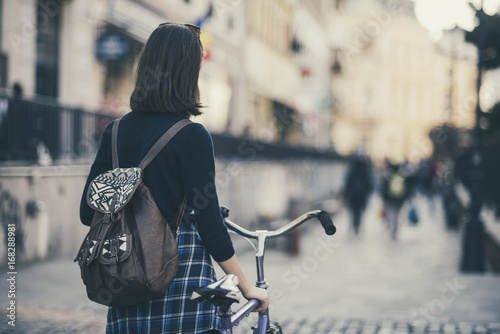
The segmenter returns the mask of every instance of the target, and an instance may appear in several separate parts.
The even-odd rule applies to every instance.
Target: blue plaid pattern
[[[109,307],[106,333],[111,334],[167,333],[199,334],[209,330],[221,328],[220,318],[216,314],[216,307],[209,303],[197,303],[190,300],[192,292],[198,288],[216,281],[214,269],[209,255],[202,243],[201,239],[193,224],[182,223],[179,232],[176,237],[179,249],[179,271],[164,296],[139,304],[122,307]]]

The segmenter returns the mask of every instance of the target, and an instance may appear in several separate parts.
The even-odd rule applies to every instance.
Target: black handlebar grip
[[[221,206],[221,214],[223,218],[227,218],[229,215],[229,209],[227,207],[223,206]]]
[[[332,221],[330,217],[327,212],[323,211],[321,211],[318,215],[318,219],[319,219],[327,235],[331,235],[335,234],[336,230],[336,227],[334,226]]]

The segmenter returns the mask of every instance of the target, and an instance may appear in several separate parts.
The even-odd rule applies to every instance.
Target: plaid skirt
[[[219,330],[221,326],[220,319],[216,314],[216,307],[210,303],[197,303],[190,300],[192,292],[201,286],[207,285],[216,281],[215,272],[209,255],[202,243],[201,239],[193,224],[182,223],[179,232],[176,237],[179,253],[179,271],[164,296],[143,303],[121,307],[109,307],[108,312],[106,333],[114,334],[165,333],[183,333],[196,334],[215,329]]]

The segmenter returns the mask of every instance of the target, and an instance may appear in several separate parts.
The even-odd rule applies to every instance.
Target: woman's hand
[[[252,299],[256,299],[259,300],[260,304],[258,307],[253,310],[253,311],[258,312],[263,312],[268,308],[270,303],[269,299],[269,295],[267,290],[255,287],[256,286],[249,286],[244,289],[240,288],[244,297],[248,300]]]
[[[229,259],[218,263],[226,274],[233,274],[237,276],[239,280],[238,286],[242,293],[245,298],[249,300],[251,299],[255,299],[259,300],[260,304],[254,311],[263,312],[268,308],[270,302],[269,301],[268,291],[264,289],[258,288],[249,283],[244,274],[235,255],[234,255]]]

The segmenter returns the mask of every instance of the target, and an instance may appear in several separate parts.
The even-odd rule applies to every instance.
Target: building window
[[[36,94],[41,95],[54,97],[58,97],[59,71],[58,65],[59,61],[59,47],[60,25],[60,15],[61,7],[56,11],[46,12],[43,0],[37,0],[37,31],[36,50],[37,54],[36,69],[36,85],[35,90]]]
[[[2,53],[0,53],[0,87],[5,88],[7,83],[7,58],[6,54]]]
[[[292,133],[296,125],[295,119],[296,115],[295,110],[277,101],[273,101],[273,114],[276,126],[277,134],[279,141],[285,142],[289,140]]]
[[[2,51],[1,53],[2,48],[1,41],[2,43],[2,39],[0,36],[0,83],[0,87],[4,88],[6,87],[7,79],[7,56]],[[1,19],[2,18],[4,13],[3,8],[3,0],[0,0],[0,17]],[[0,35],[1,36],[3,36],[3,28],[2,24],[3,22],[0,18]]]

